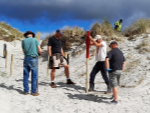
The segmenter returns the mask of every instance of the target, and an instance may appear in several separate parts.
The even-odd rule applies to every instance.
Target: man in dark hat
[[[113,28],[119,32],[121,32],[122,26],[122,24],[123,20],[121,19],[114,24],[115,26],[115,28]]]
[[[56,30],[56,32],[54,36],[50,38],[49,37],[48,46],[48,51],[50,59],[50,61],[53,61],[51,73],[51,82],[50,86],[53,88],[55,88],[56,87],[54,82],[55,74],[56,69],[57,69],[61,66],[63,66],[65,70],[65,74],[67,79],[67,84],[75,84],[74,81],[73,83],[69,77],[69,65],[67,65],[67,62],[65,56],[64,58],[64,53],[62,48],[62,44],[60,38],[62,36],[62,32],[61,34],[60,30]]]
[[[116,104],[118,103],[117,99],[118,101],[118,88],[120,81],[120,77],[125,66],[125,59],[122,52],[121,52],[119,48],[118,50],[118,45],[116,41],[112,41],[109,46],[112,50],[108,52],[107,56],[105,60],[106,66],[106,68],[109,72],[109,79],[110,85],[113,89],[113,92],[114,100],[110,102]]]
[[[24,61],[24,65],[23,78],[24,94],[25,95],[27,95],[29,91],[28,81],[29,75],[30,70],[32,74],[32,80],[31,82],[32,86],[31,91],[31,95],[36,96],[37,96],[40,94],[36,92],[37,90],[37,85],[36,87],[37,82],[38,68],[38,52],[40,55],[42,51],[39,45],[39,43],[37,39],[33,37],[35,37],[35,34],[33,32],[29,31],[28,31],[24,34],[25,38],[22,42],[22,46],[23,52],[25,56]]]

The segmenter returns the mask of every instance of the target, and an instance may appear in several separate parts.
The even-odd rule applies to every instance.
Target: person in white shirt
[[[107,86],[107,92],[111,91],[110,90],[109,85],[109,80],[107,76],[107,71],[105,65],[105,60],[107,53],[107,45],[105,41],[103,41],[101,36],[100,35],[96,35],[95,38],[97,40],[94,40],[91,36],[89,37],[91,41],[90,44],[91,45],[96,46],[96,58],[95,60],[97,61],[90,74],[90,86],[89,91],[94,91],[94,82],[96,74],[100,71],[103,78]]]

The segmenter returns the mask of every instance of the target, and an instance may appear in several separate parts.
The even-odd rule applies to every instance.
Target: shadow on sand
[[[98,102],[98,103],[106,103],[106,104],[110,104],[110,100],[106,100],[106,99],[112,99],[113,97],[110,97],[110,98],[107,97],[99,97],[100,96],[94,95],[94,94],[71,94],[71,93],[66,93],[68,97],[71,99],[78,99],[78,100],[88,100],[88,101]],[[104,101],[105,100],[105,101]]]
[[[75,91],[75,90],[79,92],[81,94],[77,94],[65,93],[70,99],[74,99],[83,100],[91,101],[101,103],[111,104],[110,103],[109,101],[111,100],[108,100],[105,99],[113,99],[112,98],[114,97],[107,98],[109,97],[99,97],[98,95],[92,94],[87,94],[83,93],[85,92],[85,87],[82,87],[78,85],[68,84],[62,82],[58,82],[57,84],[56,82],[57,88],[62,88],[69,91]],[[3,83],[1,83],[0,86],[2,88],[4,88],[8,90],[14,90],[21,94],[25,93],[21,90],[20,90],[21,88],[20,87],[16,88],[14,88],[14,85],[8,86],[7,86]],[[46,86],[50,84],[45,82],[40,82],[39,85]],[[22,79],[18,79],[20,80],[16,80],[16,82],[20,82],[24,80]],[[91,93],[98,92],[105,92],[103,91],[95,91]],[[105,101],[103,100],[106,100],[106,101]]]
[[[3,83],[1,83],[0,86],[2,88],[4,88],[8,90],[14,90],[20,93],[21,94],[25,93],[21,90],[20,91],[20,87],[16,88],[14,88],[14,85],[8,86],[7,86]]]

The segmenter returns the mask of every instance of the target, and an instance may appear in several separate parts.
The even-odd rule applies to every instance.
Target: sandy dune
[[[109,104],[110,100],[111,100],[112,94],[107,94],[109,95],[104,94],[105,89],[106,91],[106,86],[100,74],[97,75],[96,80],[96,91],[88,94],[85,93],[85,76],[82,76],[83,73],[85,73],[85,53],[82,54],[74,58],[71,57],[70,70],[70,75],[73,81],[74,81],[78,84],[74,85],[69,85],[65,84],[66,80],[65,75],[64,77],[63,69],[57,70],[55,81],[57,85],[57,89],[53,89],[49,86],[50,80],[50,76],[47,76],[47,62],[45,58],[40,58],[39,69],[39,91],[40,95],[36,97],[30,95],[23,95],[23,56],[21,49],[21,42],[17,41],[17,46],[15,47],[12,45],[15,43],[7,43],[9,53],[8,60],[8,67],[9,68],[5,69],[5,60],[6,59],[2,58],[3,49],[2,47],[5,42],[0,40],[0,63],[1,61],[0,70],[0,113],[150,113],[150,84],[144,85],[140,85],[136,87],[132,88],[122,87],[119,90],[119,103],[116,105]],[[13,52],[14,56],[14,61],[13,74],[14,75],[10,76],[10,56]],[[94,57],[90,62],[90,70],[94,64]],[[148,77],[143,84],[147,83],[147,81],[150,81],[150,78]],[[146,73],[150,76],[149,72]],[[127,79],[129,82],[128,78]],[[30,82],[31,78],[29,81]]]

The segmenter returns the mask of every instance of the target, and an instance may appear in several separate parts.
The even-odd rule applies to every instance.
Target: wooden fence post
[[[65,51],[65,57],[67,60],[68,55],[67,51],[66,53]]]
[[[40,32],[38,30],[37,34],[37,38],[40,44]]]
[[[38,69],[37,82],[37,89],[36,93],[40,92],[39,91],[38,84],[39,79],[38,81],[39,71],[39,57],[38,59]],[[40,44],[40,32],[38,30],[37,34],[37,38]]]
[[[7,67],[7,61],[8,55],[8,51],[6,49],[5,56],[6,56],[5,59],[5,70]]]
[[[11,54],[11,58],[10,71],[10,75],[12,75],[13,69],[13,54]]]
[[[49,56],[48,54],[48,58],[47,69],[47,76],[49,76]]]
[[[6,58],[6,54],[7,46],[5,43],[3,46],[3,58]]]
[[[14,46],[15,48],[16,46],[16,36],[15,34]]]

